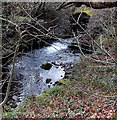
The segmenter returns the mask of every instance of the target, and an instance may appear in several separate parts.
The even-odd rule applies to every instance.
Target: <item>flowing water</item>
[[[12,97],[13,99],[17,101],[17,98],[21,98],[20,99],[20,101],[27,96],[37,95],[43,92],[43,90],[49,87],[52,87],[55,83],[57,81],[64,78],[65,74],[65,68],[63,67],[66,63],[67,64],[80,61],[79,53],[74,54],[69,50],[68,45],[70,45],[73,40],[71,39],[68,39],[64,40],[60,40],[52,43],[51,46],[44,47],[40,49],[34,50],[31,51],[26,53],[21,57],[17,58],[15,66],[15,74],[14,81],[20,82],[22,84],[19,86],[17,86],[19,92],[18,97],[16,95]],[[49,69],[51,70],[45,70],[40,67],[42,63],[46,63],[48,62],[52,64],[52,67]],[[52,80],[48,83],[46,83],[47,78],[48,79]],[[8,66],[11,67],[12,67],[12,65]]]

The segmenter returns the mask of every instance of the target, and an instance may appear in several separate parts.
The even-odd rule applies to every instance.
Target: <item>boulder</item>
[[[41,64],[41,66],[40,67],[45,70],[50,70],[52,66],[52,64],[48,62],[46,63]]]

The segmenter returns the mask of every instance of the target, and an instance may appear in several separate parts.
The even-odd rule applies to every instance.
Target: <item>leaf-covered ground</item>
[[[34,119],[41,118],[68,118],[66,119],[73,118],[79,119],[82,118],[103,118],[116,119],[116,93],[117,89],[116,84],[117,84],[117,80],[115,76],[115,66],[102,64],[94,62],[88,60],[83,58],[81,63],[76,64],[72,70],[72,74],[70,78],[67,78],[60,81],[61,85],[56,85],[55,87],[45,90],[43,94],[36,96],[38,97],[29,98],[28,101],[19,106],[12,112],[9,113],[11,114],[6,114],[6,117],[25,118],[36,118]]]

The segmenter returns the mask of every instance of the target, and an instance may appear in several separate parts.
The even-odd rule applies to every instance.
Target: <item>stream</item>
[[[34,95],[35,96],[42,93],[44,90],[45,89],[54,86],[56,81],[57,81],[64,78],[65,77],[66,69],[68,69],[64,66],[68,66],[71,64],[75,62],[79,62],[80,60],[80,54],[78,53],[73,53],[68,47],[74,39],[70,38],[70,39],[63,40],[59,40],[54,42],[49,46],[27,52],[22,55],[22,57],[18,57],[15,64],[14,82],[15,84],[14,91],[18,91],[18,94],[14,94],[12,97],[12,99],[16,102],[17,106],[26,96],[30,96]],[[48,70],[42,69],[40,66],[44,63],[51,63],[52,65],[52,67]],[[9,67],[10,69],[12,66],[12,64],[10,64]],[[47,83],[47,79],[51,80]]]

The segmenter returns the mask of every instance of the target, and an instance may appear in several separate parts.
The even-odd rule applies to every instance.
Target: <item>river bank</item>
[[[74,118],[78,119],[83,118],[107,118],[112,119],[116,118],[116,114],[115,113],[116,109],[116,105],[115,101],[116,97],[116,79],[114,73],[115,75],[115,67],[110,65],[106,66],[102,64],[100,68],[98,63],[92,62],[86,59],[82,58],[81,62],[77,64],[74,64],[74,68],[70,69],[69,77],[67,76],[63,79],[58,82],[57,85],[52,88],[47,89],[41,94],[35,97],[28,98],[27,100],[16,108],[12,112],[6,113],[6,117],[23,118],[36,118],[34,119],[41,118]]]

